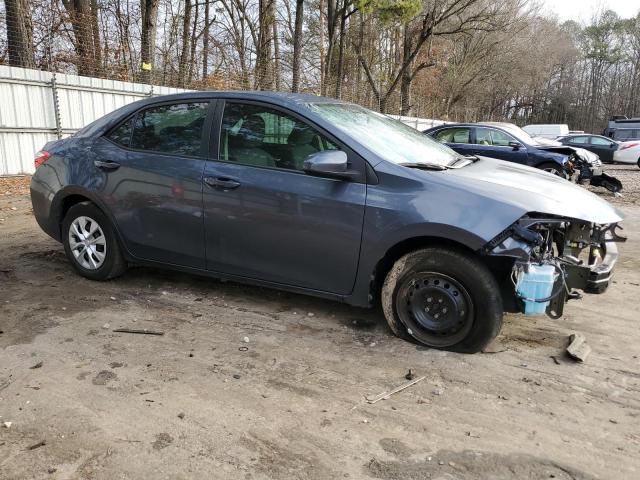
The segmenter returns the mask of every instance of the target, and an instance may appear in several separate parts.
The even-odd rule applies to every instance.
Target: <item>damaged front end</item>
[[[623,187],[621,182],[616,178],[608,174],[604,173],[601,160],[597,155],[584,149],[565,146],[546,146],[541,148],[545,150],[563,154],[567,156],[568,160],[565,168],[568,179],[580,185],[587,184],[597,187],[602,187],[613,193],[621,192]]]
[[[544,215],[530,214],[523,217],[490,241],[483,249],[484,255],[513,259],[510,272],[511,286],[510,294],[514,297],[516,309],[528,315],[544,313],[555,319],[562,315],[565,303],[569,300],[582,298],[581,292],[598,294],[604,292],[609,285],[618,254],[616,242],[623,242],[627,239],[619,236],[616,230],[621,229],[618,223],[598,224],[581,220]]]

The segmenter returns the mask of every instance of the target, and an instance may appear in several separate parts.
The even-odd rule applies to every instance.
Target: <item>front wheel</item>
[[[72,206],[66,214],[62,223],[62,238],[66,254],[76,271],[85,277],[94,280],[107,280],[119,276],[126,270],[127,265],[122,255],[118,241],[114,230],[105,214],[94,205],[88,202],[84,202]]]
[[[558,165],[554,163],[544,163],[536,167],[542,170],[557,176],[564,178],[566,178],[565,172],[564,171],[561,166]]]
[[[496,337],[502,326],[503,309],[499,286],[493,275],[486,266],[471,256],[451,249],[437,247],[418,250],[405,255],[396,262],[386,277],[381,294],[382,308],[391,330],[399,337],[416,341],[428,347],[468,353],[479,352]]]

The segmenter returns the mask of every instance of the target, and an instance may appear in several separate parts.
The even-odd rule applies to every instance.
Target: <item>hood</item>
[[[522,209],[524,213],[535,212],[572,218],[599,224],[607,224],[622,221],[623,215],[616,208],[596,195],[577,185],[541,170],[512,163],[484,157],[480,157],[479,161],[460,169],[452,169],[442,172],[441,179],[446,182],[454,182],[468,191],[492,198]]]

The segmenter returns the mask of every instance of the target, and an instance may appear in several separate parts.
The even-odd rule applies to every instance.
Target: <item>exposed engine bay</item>
[[[546,312],[552,319],[562,316],[564,305],[568,300],[582,298],[580,290],[586,293],[602,293],[607,289],[618,254],[615,243],[627,241],[616,232],[621,228],[618,223],[600,225],[580,220],[556,217],[548,215],[529,214],[523,217],[502,232],[484,247],[484,253],[490,256],[512,257],[514,261],[511,271],[511,281],[519,310],[529,315]]]

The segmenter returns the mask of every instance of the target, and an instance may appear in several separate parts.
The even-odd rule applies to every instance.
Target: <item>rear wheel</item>
[[[454,250],[442,248],[427,248],[409,253],[398,260],[387,275],[382,290],[382,305],[385,316],[392,331],[401,338],[411,339],[429,347],[469,353],[480,351],[499,333],[502,324],[503,310],[499,287],[493,275],[487,267],[472,257]]]
[[[111,223],[103,212],[94,205],[88,202],[83,202],[71,207],[64,218],[62,226],[62,238],[66,254],[73,266],[82,276],[94,280],[107,280],[119,276],[126,270],[127,266],[121,252],[119,244]]]

